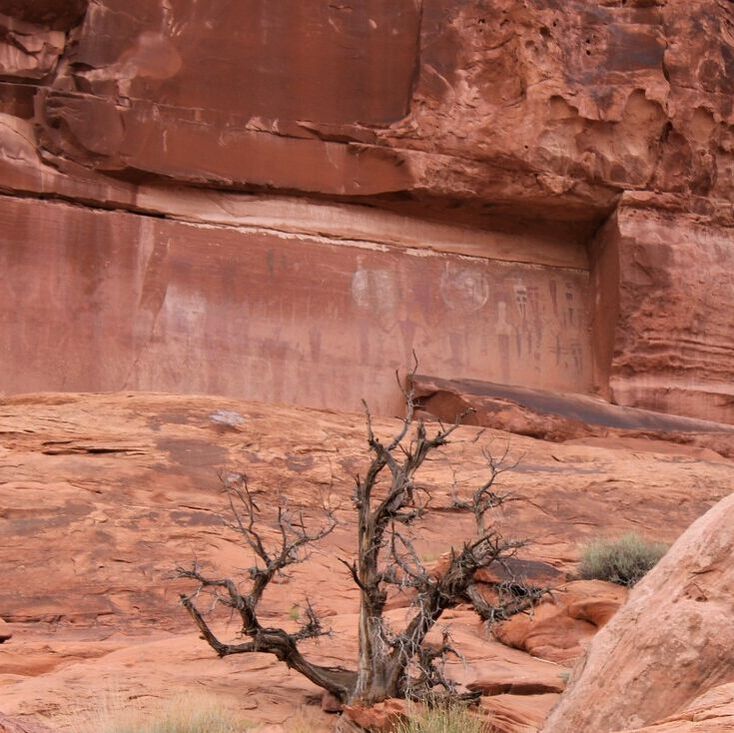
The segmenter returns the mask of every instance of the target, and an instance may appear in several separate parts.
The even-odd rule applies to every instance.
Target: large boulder
[[[585,658],[575,670],[568,690],[542,730],[546,733],[608,732],[636,728],[654,723],[680,711],[711,688],[734,681],[734,591],[734,497],[733,493],[704,514],[682,535],[655,569],[636,586],[628,602],[594,639]],[[664,727],[659,730],[679,730]]]

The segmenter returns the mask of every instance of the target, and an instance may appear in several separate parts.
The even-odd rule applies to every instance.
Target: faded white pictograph
[[[467,315],[478,311],[486,304],[489,297],[489,284],[486,276],[480,269],[458,266],[447,262],[440,280],[440,293],[445,304],[453,310]]]
[[[571,360],[576,373],[580,374],[583,370],[583,345],[577,341],[572,341],[570,345],[570,350]]]
[[[527,317],[528,303],[528,290],[525,284],[520,281],[514,287],[515,303],[516,301],[517,308],[523,321],[525,321]]]
[[[564,318],[569,325],[575,325],[576,312],[576,308],[574,294],[570,287],[567,286],[565,294],[566,304],[566,310],[565,308]]]
[[[352,299],[359,308],[369,311],[378,317],[383,318],[390,316],[394,316],[397,310],[400,298],[400,289],[394,272],[386,269],[368,269],[363,267],[360,259],[357,269],[352,276],[351,287]]]
[[[510,381],[510,365],[511,359],[510,346],[512,337],[516,332],[516,328],[508,321],[507,314],[507,304],[504,300],[497,303],[497,317],[495,323],[495,332],[497,339],[497,349],[499,356],[501,375],[501,379],[505,382]]]

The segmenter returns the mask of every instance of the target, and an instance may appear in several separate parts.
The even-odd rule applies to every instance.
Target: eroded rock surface
[[[627,589],[606,582],[596,581],[574,581],[554,589],[550,598],[546,599],[528,614],[519,614],[493,628],[494,637],[506,645],[526,651],[534,656],[570,666],[581,657],[598,630],[608,622],[625,602],[627,595]]]
[[[616,439],[621,442],[641,438],[649,441],[653,449],[664,449],[663,440],[688,446],[692,454],[714,457],[718,454],[729,457],[734,456],[734,428],[729,424],[665,414],[657,411],[613,405],[597,397],[579,394],[563,394],[524,387],[473,380],[448,380],[416,374],[409,376],[418,406],[423,413],[450,422],[463,414],[465,423],[497,428],[542,439],[560,442],[579,439]]]
[[[228,2],[214,11],[198,2],[6,0],[0,4],[0,215],[6,236],[0,317],[16,324],[3,346],[2,391],[146,389],[213,393],[322,407],[358,409],[360,397],[372,393],[375,411],[394,415],[400,396],[393,383],[368,378],[409,362],[415,349],[424,372],[443,378],[470,378],[569,392],[595,393],[622,404],[732,423],[731,288],[734,11],[726,0],[665,1],[449,0]]]
[[[637,729],[632,733],[727,733],[734,728],[734,684],[730,683],[714,687],[698,697],[683,710],[656,724]]]
[[[360,196],[401,191],[503,204],[536,203],[540,211],[576,205],[571,215],[584,219],[609,209],[622,189],[658,190],[730,199],[732,185],[726,172],[732,85],[728,3],[623,3],[539,0],[528,3],[440,0],[388,2],[381,0],[325,6],[319,2],[229,4],[217,14],[190,0],[174,4],[136,0],[100,0],[91,4],[50,90],[42,95],[44,146],[102,170],[135,169],[182,179]],[[38,20],[44,14],[23,12],[11,3],[8,11]],[[200,63],[214,55],[218,63]]]

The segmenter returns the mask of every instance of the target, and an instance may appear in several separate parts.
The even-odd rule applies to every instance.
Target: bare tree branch
[[[341,700],[371,704],[389,697],[430,697],[438,689],[456,694],[455,686],[444,672],[447,655],[457,654],[445,629],[439,646],[425,640],[446,609],[469,599],[482,617],[492,620],[530,608],[545,591],[511,581],[497,588],[497,605],[489,604],[475,584],[476,571],[514,555],[524,543],[505,539],[488,519],[493,509],[520,498],[500,490],[499,478],[518,464],[509,457],[509,445],[495,456],[489,448],[482,449],[487,472],[480,484],[463,497],[454,472],[451,509],[472,514],[476,531],[460,545],[452,547],[442,573],[429,572],[414,545],[416,527],[429,515],[432,493],[415,480],[428,458],[449,444],[467,413],[462,414],[451,426],[440,423],[431,430],[416,415],[415,394],[412,385],[418,364],[416,358],[405,387],[396,372],[406,409],[396,433],[388,439],[378,437],[368,404],[363,401],[370,461],[365,472],[355,476],[353,502],[357,517],[357,551],[355,559],[336,558],[346,567],[360,594],[358,669],[354,671],[311,664],[301,654],[298,643],[328,635],[316,611],[307,599],[302,623],[296,632],[262,626],[257,609],[271,580],[307,558],[308,550],[336,528],[335,508],[324,506],[324,522],[311,530],[302,511],[293,511],[283,497],[277,500],[269,523],[242,474],[229,474],[223,482],[233,520],[229,525],[241,538],[254,557],[245,591],[229,578],[206,577],[196,563],[189,569],[178,568],[178,575],[197,584],[193,592],[180,598],[204,639],[221,656],[253,652],[271,653]],[[240,634],[249,640],[231,645],[220,640],[196,604],[202,592],[212,594],[215,604],[227,606],[241,618]],[[389,585],[415,592],[409,618],[402,630],[392,630],[384,615]]]
[[[191,569],[177,568],[177,576],[197,582],[197,589],[189,595],[181,595],[181,602],[199,629],[203,638],[220,657],[239,653],[259,652],[272,654],[342,700],[347,700],[356,679],[355,672],[312,664],[303,657],[297,647],[299,642],[328,634],[310,602],[306,602],[306,621],[297,632],[291,633],[279,628],[264,628],[257,617],[257,607],[267,586],[277,574],[282,574],[287,567],[303,561],[306,548],[322,539],[333,531],[336,526],[334,510],[326,510],[326,522],[313,531],[308,530],[303,513],[293,514],[284,503],[278,503],[275,521],[278,540],[273,543],[266,542],[260,523],[262,512],[255,501],[244,476],[238,476],[234,481],[231,477],[223,483],[234,520],[229,526],[241,536],[255,556],[255,562],[248,570],[250,588],[242,594],[233,580],[206,577],[196,563]],[[210,589],[216,592],[216,602],[229,606],[239,614],[241,621],[240,634],[250,637],[250,641],[237,644],[226,644],[218,638],[197,607],[196,600],[201,592]]]

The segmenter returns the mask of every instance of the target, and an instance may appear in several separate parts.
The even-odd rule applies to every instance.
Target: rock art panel
[[[146,389],[189,393],[204,392],[323,407],[358,410],[364,396],[378,413],[394,414],[401,406],[391,371],[411,365],[414,350],[425,368],[438,372],[477,375],[498,374],[503,381],[552,384],[563,390],[591,384],[591,362],[585,304],[589,274],[581,269],[549,268],[480,259],[454,261],[451,256],[386,248],[337,245],[313,238],[241,231],[49,203],[40,208],[33,200],[3,199],[0,209],[4,240],[0,261],[4,277],[0,292],[4,389],[10,392],[86,389],[93,390]],[[518,287],[528,296],[518,302]]]
[[[727,1],[559,0],[369,0],[325,4],[317,0],[217,0],[216,7],[191,0],[0,1],[0,190],[12,194],[57,198],[91,207],[194,219],[206,225],[259,227],[357,245],[414,247],[552,267],[499,289],[481,264],[445,258],[434,313],[449,313],[442,328],[463,316],[470,321],[491,310],[492,369],[485,371],[486,356],[465,346],[461,329],[441,344],[447,366],[432,376],[470,378],[595,393],[620,404],[732,423],[729,355],[727,253],[731,249],[734,188],[734,8]],[[388,258],[353,267],[354,308],[375,309],[385,321],[415,294],[393,271]],[[201,329],[208,303],[172,288],[164,302],[180,304],[180,328]],[[591,253],[591,285],[568,290],[555,267],[588,270]],[[534,314],[551,308],[560,326],[540,334]],[[513,361],[520,354],[543,354],[547,381],[539,381],[533,362]],[[403,347],[411,343],[413,326],[400,316]],[[289,353],[301,353],[300,342],[277,338]],[[207,267],[192,248],[190,268]],[[356,365],[341,359],[340,381]],[[320,350],[318,335],[311,335],[309,349]],[[167,247],[167,234],[151,246]]]

